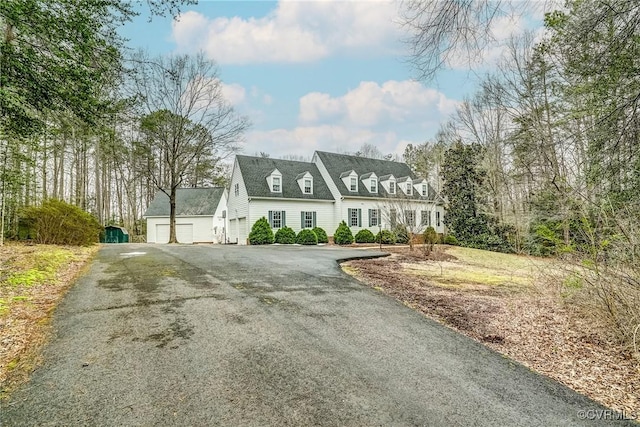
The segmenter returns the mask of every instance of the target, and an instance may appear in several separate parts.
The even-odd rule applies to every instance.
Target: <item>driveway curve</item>
[[[118,426],[262,426],[269,425],[386,426],[393,425],[446,426],[540,426],[631,425],[590,400],[421,315],[378,292],[358,283],[340,270],[336,260],[373,253],[332,247],[265,246],[261,247],[160,245],[127,244],[103,246],[88,272],[67,295],[54,316],[54,336],[44,352],[44,362],[28,382],[0,404],[0,426],[64,426],[85,425]]]

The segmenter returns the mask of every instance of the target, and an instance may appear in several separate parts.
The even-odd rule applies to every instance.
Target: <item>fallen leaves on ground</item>
[[[531,286],[490,286],[480,283],[444,282],[438,273],[439,269],[431,269],[429,274],[415,273],[427,264],[441,265],[445,276],[447,268],[486,268],[481,260],[457,259],[453,254],[463,249],[441,247],[428,256],[418,250],[398,249],[391,248],[392,256],[384,258],[346,262],[347,271],[365,283],[390,295],[408,305],[538,372],[556,380],[581,393],[607,406],[633,416],[640,416],[640,367],[637,360],[625,353],[622,347],[609,337],[578,308],[563,300],[561,289],[542,269],[546,261],[530,260],[542,273],[537,277],[531,277]],[[553,268],[549,261],[548,268]],[[500,269],[498,262],[495,268]]]

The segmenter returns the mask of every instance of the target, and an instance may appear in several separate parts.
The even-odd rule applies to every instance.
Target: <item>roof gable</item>
[[[210,188],[178,188],[176,191],[176,216],[213,216],[219,204],[225,189],[222,187],[212,187]],[[163,191],[157,191],[153,200],[144,215],[145,217],[162,216],[170,216],[170,211],[169,198]]]
[[[236,161],[241,173],[249,197],[267,197],[276,199],[281,198],[320,200],[334,200],[328,187],[314,163],[285,160],[251,156],[237,155]],[[268,183],[263,177],[270,175],[276,169],[282,176],[282,191],[278,193],[271,192]],[[306,172],[310,174],[312,178],[313,190],[311,194],[304,194],[299,185],[298,181],[300,176],[305,176]]]

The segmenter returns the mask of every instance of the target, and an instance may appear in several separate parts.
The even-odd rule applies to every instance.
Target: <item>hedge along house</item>
[[[260,157],[236,156],[232,174],[228,207],[230,241],[245,245],[252,226],[259,218],[265,216],[274,230],[286,225],[298,232],[303,228],[322,227],[330,237],[343,219],[354,233],[366,227],[375,234],[381,229],[392,229],[395,223],[414,222],[413,231],[421,231],[431,225],[439,234],[444,232],[443,217],[444,213],[443,202],[426,180],[418,177],[403,163],[322,152],[316,152],[311,163],[280,160]]]
[[[261,217],[267,218],[272,228],[277,229],[287,226],[292,228],[296,233],[305,228],[321,227],[331,234],[334,228],[334,198],[326,183],[315,164],[311,163],[249,156],[237,155],[233,167],[229,197],[228,209],[230,241],[245,245],[252,226]]]
[[[209,188],[181,188],[176,191],[176,237],[179,243],[225,243],[227,230],[226,221],[227,198],[228,194],[226,189],[222,187],[213,187]],[[170,209],[169,198],[163,191],[158,191],[148,208],[144,216],[147,221],[147,243],[165,243],[169,242],[170,220]]]
[[[339,222],[344,220],[355,234],[362,229],[368,229],[375,234],[381,229],[392,229],[397,223],[409,227],[413,233],[420,233],[430,226],[438,233],[444,233],[444,202],[425,178],[417,177],[406,163],[317,151],[312,160],[327,183],[336,202],[334,206],[335,227],[327,233],[333,233]]]

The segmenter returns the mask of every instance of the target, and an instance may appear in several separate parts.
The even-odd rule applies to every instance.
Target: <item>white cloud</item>
[[[303,96],[300,100],[300,108],[299,119],[301,123],[307,125],[327,123],[340,123],[346,126],[370,128],[383,128],[393,125],[400,126],[409,124],[416,125],[429,122],[438,121],[445,118],[455,110],[459,102],[447,98],[444,94],[434,89],[425,87],[418,82],[409,80],[401,81],[390,80],[380,85],[375,82],[363,82],[356,88],[339,97],[332,97],[328,94],[315,92]]]
[[[316,149],[335,152],[355,152],[365,143],[372,144],[385,154],[402,154],[408,143],[419,144],[436,133],[440,125],[455,109],[459,103],[448,98],[436,90],[428,88],[415,81],[396,81],[392,80],[380,84],[373,82],[363,82],[357,87],[341,96],[334,97],[326,93],[312,92],[300,98],[299,124],[291,128],[266,129],[250,131],[247,136],[244,152],[251,155],[262,151],[269,153],[274,157],[289,155],[310,156]],[[259,96],[257,90],[252,96]]]
[[[210,57],[224,64],[237,64],[279,62],[289,63],[315,61],[337,52],[350,52],[354,50],[370,48],[369,52],[389,52],[401,37],[401,30],[394,21],[397,15],[396,2],[381,0],[377,1],[280,1],[273,13],[261,18],[222,17],[211,19],[197,12],[187,11],[173,22],[173,38],[176,42],[179,50],[192,52],[202,50]]]
[[[319,126],[301,126],[291,129],[256,130],[248,133],[244,147],[244,152],[250,155],[263,151],[271,154],[272,157],[281,157],[285,155],[299,155],[308,157],[316,150],[336,152],[355,151],[366,142],[375,145],[384,153],[396,153],[399,145],[404,149],[399,137],[393,132],[379,133],[364,129],[351,129],[337,125],[321,125]]]
[[[221,91],[224,97],[228,102],[234,106],[240,105],[245,102],[246,96],[246,91],[244,87],[240,85],[235,83],[229,84],[222,83]]]
[[[508,40],[513,36],[523,33],[526,29],[526,24],[522,15],[517,16],[501,16],[494,19],[491,25],[491,33],[496,42],[503,42]]]

